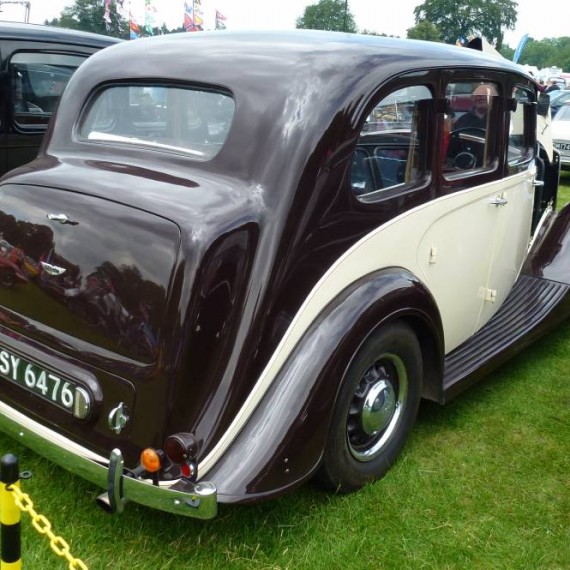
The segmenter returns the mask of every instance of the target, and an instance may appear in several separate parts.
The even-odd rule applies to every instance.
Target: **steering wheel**
[[[467,126],[454,129],[450,132],[450,137],[452,141],[456,141],[452,145],[452,147],[460,148],[453,160],[454,166],[463,170],[475,168],[478,164],[480,165],[482,161],[481,153],[476,151],[473,147],[471,141],[463,140],[459,135],[464,132],[468,132],[476,136],[481,135],[484,140],[486,137],[486,129],[479,127],[473,127]]]

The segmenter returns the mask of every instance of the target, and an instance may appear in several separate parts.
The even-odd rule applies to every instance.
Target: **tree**
[[[320,0],[317,4],[307,6],[303,15],[296,20],[296,27],[302,29],[308,29],[334,31],[344,31],[354,33],[357,31],[356,25],[354,17],[348,8],[348,0]]]
[[[431,22],[441,31],[443,39],[446,43],[455,43],[458,38],[473,35],[481,35],[498,49],[502,46],[504,33],[503,29],[514,29],[517,18],[517,0],[425,0],[422,4],[418,5],[414,10],[416,24],[425,21]]]
[[[442,34],[440,30],[432,23],[426,20],[420,22],[411,28],[407,29],[407,38],[412,39],[424,40],[438,42],[442,42]]]
[[[399,36],[395,35],[390,35],[383,33],[371,30],[365,29],[363,29],[358,31],[359,34],[383,37],[388,37],[399,38]]]
[[[501,55],[506,59],[510,61],[512,61],[515,53],[515,49],[510,47],[509,45],[503,45],[500,50],[498,50]]]
[[[49,25],[66,28],[87,31],[125,39],[129,37],[129,22],[118,15],[115,0],[111,0],[110,11],[110,16],[111,22],[107,25],[104,19],[105,9],[104,1],[98,0],[75,0],[74,4],[63,9],[59,17],[48,22]]]
[[[528,42],[522,53],[519,63],[537,66],[539,69],[552,66],[559,67],[565,70],[570,69],[570,36],[555,38],[546,38],[540,41],[529,38]]]

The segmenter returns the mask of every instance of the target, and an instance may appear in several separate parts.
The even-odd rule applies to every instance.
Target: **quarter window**
[[[209,160],[217,154],[226,140],[233,117],[235,104],[231,96],[227,93],[153,84],[113,86],[101,91],[95,98],[89,108],[79,130],[80,137],[88,141],[110,143],[129,146],[146,147],[161,151],[185,154],[196,160]]]
[[[425,130],[432,97],[430,90],[424,86],[410,86],[393,92],[379,102],[368,117],[358,139],[352,162],[351,173],[352,191],[363,201],[373,201],[393,194],[392,189],[398,190],[417,186],[428,179],[430,173],[428,165],[426,139],[421,133]]]
[[[533,100],[532,95],[528,90],[520,87],[515,87],[513,94],[513,104],[514,110],[510,111],[509,132],[509,139],[507,161],[510,168],[526,163],[531,156],[533,152],[531,144],[532,138],[525,132],[526,114],[525,110]]]

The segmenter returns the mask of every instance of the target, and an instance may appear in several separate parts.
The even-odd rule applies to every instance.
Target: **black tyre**
[[[383,476],[395,462],[407,440],[415,420],[421,395],[422,373],[422,357],[418,340],[412,329],[404,323],[397,321],[381,328],[368,338],[355,355],[347,371],[335,409],[320,471],[320,480],[328,488],[341,493],[351,492]]]

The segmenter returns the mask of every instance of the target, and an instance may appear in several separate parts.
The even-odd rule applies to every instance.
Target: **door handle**
[[[508,200],[500,196],[498,196],[491,200],[490,204],[498,206],[503,206],[507,204],[508,202]]]
[[[545,181],[541,180],[534,179],[533,182],[533,186],[536,187],[543,187],[545,183],[543,182]]]

